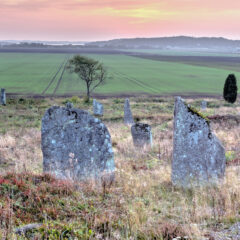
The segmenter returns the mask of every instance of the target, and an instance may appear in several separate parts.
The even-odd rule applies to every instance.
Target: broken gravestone
[[[93,111],[94,115],[99,116],[103,116],[103,113],[104,109],[102,104],[96,101],[98,100],[94,99],[93,100]]]
[[[42,130],[41,128],[42,138],[43,166],[45,172],[51,172],[58,178],[64,179],[83,180],[91,180],[89,179],[101,180],[104,178],[112,181],[114,177],[115,164],[114,161],[114,156],[112,148],[111,137],[106,127],[99,119],[95,118],[85,111],[79,109],[54,106],[45,111],[42,121]]]
[[[174,124],[173,149],[172,172],[172,181],[174,185],[186,187],[197,185],[203,185],[211,183],[216,183],[224,177],[226,160],[225,157],[225,151],[222,145],[215,135],[211,131],[209,124],[209,120],[203,117],[196,111],[186,104],[180,97],[175,97]]]
[[[131,130],[134,146],[139,147],[143,147],[149,145],[147,146],[152,146],[152,139],[151,126],[147,124],[141,123],[137,123],[133,125],[132,124]]]
[[[130,106],[129,99],[125,99],[124,110],[124,123],[127,125],[133,125],[134,123],[134,122]]]
[[[6,94],[5,89],[2,88],[1,91],[1,105],[6,105]]]
[[[207,106],[207,103],[204,99],[201,103],[201,108],[202,110],[206,110]]]

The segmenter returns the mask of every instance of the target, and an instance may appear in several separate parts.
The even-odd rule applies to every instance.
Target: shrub
[[[74,96],[70,99],[70,103],[71,102],[74,104],[76,104],[81,102],[80,98],[78,96]]]
[[[230,74],[227,78],[225,82],[223,94],[224,99],[228,102],[230,103],[234,103],[236,101],[237,97],[237,83],[236,78],[234,74]]]
[[[93,100],[89,98],[87,97],[89,96],[84,96],[83,99],[83,103],[88,105],[92,104]]]
[[[117,98],[113,100],[114,104],[118,104],[123,103],[123,100],[118,98]]]
[[[236,153],[233,151],[226,151],[225,155],[226,157],[226,162],[229,162],[235,159],[236,157]]]

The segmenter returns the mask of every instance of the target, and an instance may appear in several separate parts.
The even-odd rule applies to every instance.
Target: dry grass
[[[190,239],[200,239],[218,226],[228,225],[240,220],[240,166],[229,166],[226,170],[226,177],[224,183],[212,188],[197,188],[190,190],[176,189],[171,183],[172,133],[172,117],[173,101],[161,102],[146,101],[132,98],[133,113],[143,121],[152,124],[154,143],[153,149],[137,149],[133,147],[129,127],[123,125],[122,121],[117,120],[122,118],[122,101],[114,104],[112,100],[104,100],[106,114],[104,120],[111,134],[114,148],[116,165],[116,181],[105,195],[100,187],[88,186],[69,185],[72,194],[65,195],[58,192],[52,196],[48,195],[51,206],[43,201],[36,218],[31,218],[31,209],[34,203],[29,200],[29,209],[19,209],[21,214],[27,214],[28,218],[16,217],[16,210],[8,201],[6,195],[0,196],[0,209],[12,213],[11,224],[6,225],[7,221],[2,214],[0,223],[2,236],[7,232],[11,234],[12,227],[46,219],[43,232],[50,235],[53,228],[59,233],[68,227],[85,232],[80,239],[171,239],[177,236],[183,237],[187,235]],[[0,136],[0,165],[3,171],[13,170],[21,175],[14,175],[17,179],[22,178],[27,181],[21,174],[29,172],[33,175],[41,173],[42,159],[40,145],[40,128],[13,128]],[[213,124],[212,128],[222,142],[229,154],[229,161],[240,157],[239,147],[240,137],[240,126],[225,122],[220,124]],[[238,114],[240,107],[221,107],[208,109],[206,114]],[[34,193],[38,187],[44,192],[44,187],[48,189],[48,182],[44,182],[38,186],[31,182],[27,182],[28,187]],[[76,222],[80,222],[87,228],[81,229]],[[90,109],[90,107],[79,103],[79,107]],[[22,204],[17,194],[14,199]],[[59,201],[64,203],[61,209]],[[196,100],[188,100],[194,104]],[[55,101],[60,104],[60,99]],[[53,215],[58,210],[59,214]],[[77,207],[79,203],[83,207]]]
[[[11,130],[2,137],[0,139],[0,164],[1,168],[6,169],[9,171],[21,172],[25,170],[30,171],[37,173],[41,172],[42,166],[42,155],[40,146],[41,144],[41,134],[39,129],[35,129],[31,128],[30,129],[26,128],[26,129],[15,130],[15,131]]]

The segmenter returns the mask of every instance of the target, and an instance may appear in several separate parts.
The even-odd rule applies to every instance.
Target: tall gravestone
[[[93,111],[94,115],[99,116],[103,116],[103,113],[104,109],[102,104],[96,101],[98,100],[94,99],[93,100]]]
[[[124,110],[124,123],[127,125],[132,125],[134,124],[134,120],[132,114],[130,106],[129,99],[125,99]]]
[[[174,124],[173,150],[172,169],[172,181],[174,185],[186,187],[194,185],[200,185],[216,183],[224,177],[226,160],[225,157],[225,151],[222,145],[215,135],[211,131],[208,120],[204,118],[184,102],[180,97],[175,97]]]
[[[137,123],[131,126],[131,132],[133,140],[134,146],[137,147],[152,146],[152,139],[151,126],[147,124],[141,123]]]
[[[45,111],[42,121],[42,130],[41,128],[42,138],[43,166],[45,172],[51,172],[57,177],[62,179],[85,180],[93,179],[100,180],[104,177],[108,176],[109,180],[113,179],[115,167],[114,158],[114,154],[112,148],[111,137],[106,127],[99,119],[95,118],[85,111],[79,109],[54,106]]]
[[[1,105],[6,105],[6,93],[5,89],[2,88],[1,91]]]

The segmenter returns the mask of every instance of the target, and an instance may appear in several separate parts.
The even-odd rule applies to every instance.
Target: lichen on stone
[[[202,113],[195,108],[185,103],[186,107],[187,107],[188,111],[194,115],[196,115],[201,118],[205,120],[207,123],[209,125],[211,121],[207,118],[207,116]]]

